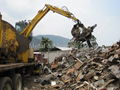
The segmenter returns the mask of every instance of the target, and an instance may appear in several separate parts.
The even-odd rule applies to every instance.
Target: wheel
[[[20,74],[15,74],[13,78],[13,82],[14,86],[13,85],[13,90],[22,90],[22,78]]]
[[[13,86],[12,81],[9,77],[2,77],[0,80],[0,90],[13,90]]]

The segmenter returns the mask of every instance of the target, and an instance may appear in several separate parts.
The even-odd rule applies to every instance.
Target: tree
[[[47,51],[51,48],[53,48],[53,43],[51,39],[50,41],[50,39],[46,37],[42,37],[40,44],[40,51]]]

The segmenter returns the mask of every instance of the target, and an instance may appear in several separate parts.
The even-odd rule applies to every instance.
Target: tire
[[[2,77],[0,80],[0,90],[13,90],[13,86],[12,81],[9,77]]]
[[[15,74],[13,78],[13,86],[14,84],[13,89],[14,90],[22,90],[22,78],[20,74]]]

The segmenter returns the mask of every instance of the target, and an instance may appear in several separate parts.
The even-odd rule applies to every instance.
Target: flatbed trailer
[[[23,77],[27,74],[31,74],[34,70],[37,65],[38,65],[40,64],[36,63],[32,62],[34,63],[14,63],[4,64],[0,64],[0,90],[23,90],[22,87],[23,85],[22,80],[23,82]]]
[[[37,63],[11,63],[9,64],[0,64],[0,72],[7,71],[8,70],[15,69],[23,67],[35,65]]]

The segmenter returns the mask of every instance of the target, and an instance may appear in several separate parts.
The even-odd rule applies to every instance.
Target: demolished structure
[[[39,89],[36,88],[34,89],[31,88],[30,90],[39,90],[40,88],[46,90],[86,90],[120,90],[120,42],[117,42],[117,43],[113,45],[110,47],[99,47],[95,49],[89,48],[85,48],[78,50],[72,50],[69,54],[63,55],[60,56],[55,59],[54,62],[53,62],[47,66],[48,68],[48,70],[46,70],[47,73],[40,75],[40,78],[37,78],[37,83],[40,83],[35,87],[39,87]]]

